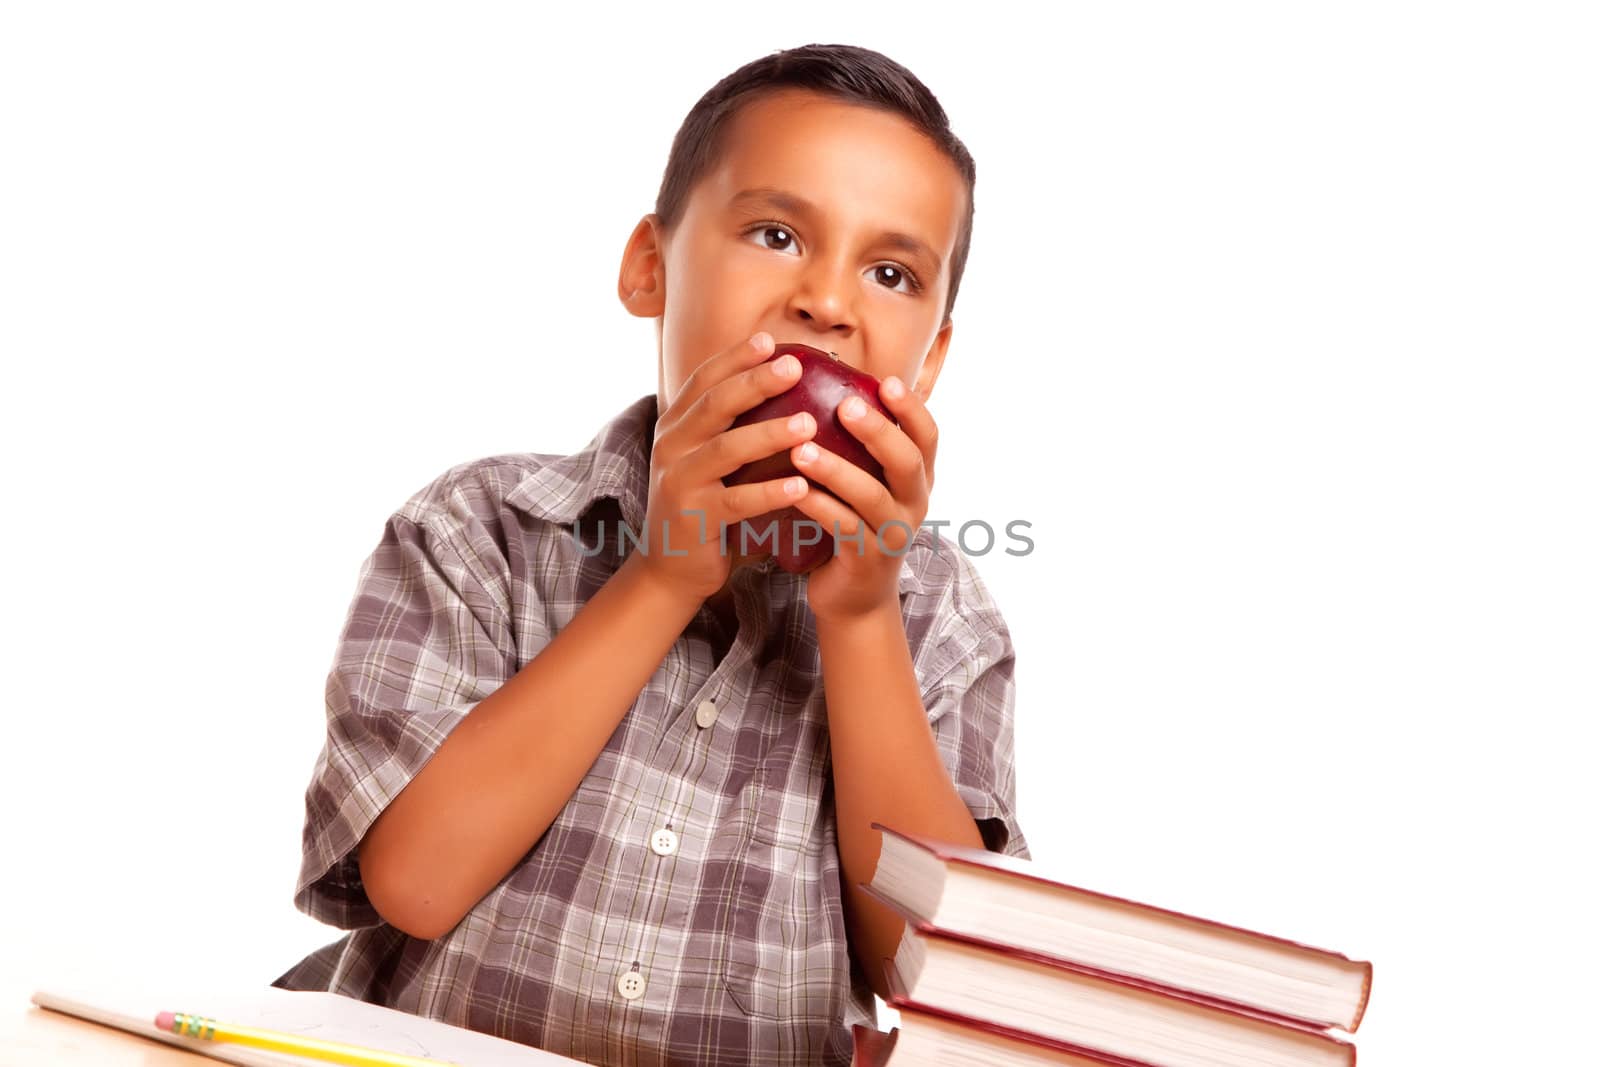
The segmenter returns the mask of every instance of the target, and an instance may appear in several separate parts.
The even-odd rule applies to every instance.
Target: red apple
[[[806,411],[816,419],[817,431],[812,439],[817,445],[862,468],[881,482],[885,480],[881,465],[839,419],[836,409],[848,396],[859,396],[870,407],[897,424],[893,416],[879,399],[879,382],[874,376],[854,369],[833,354],[800,343],[778,343],[768,361],[792,354],[801,364],[801,377],[791,388],[748,409],[732,423],[736,427]],[[816,522],[791,506],[750,519],[751,541],[765,535],[769,525],[776,519],[779,544],[772,554],[778,565],[790,573],[804,573],[832,557],[834,546],[831,530],[822,529],[819,543],[801,545],[801,534],[809,540],[820,531],[805,524]],[[747,464],[722,479],[727,486],[762,481],[798,474],[786,450]],[[728,531],[730,552],[739,549],[738,528]],[[824,491],[820,485],[812,484],[810,492]],[[772,537],[766,536],[763,547],[771,543]],[[845,551],[856,550],[847,543]]]

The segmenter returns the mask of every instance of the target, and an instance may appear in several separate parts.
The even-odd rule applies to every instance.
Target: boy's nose
[[[854,333],[857,325],[850,280],[843,271],[819,265],[805,272],[799,279],[789,300],[787,312],[790,320],[812,331],[828,333],[835,336],[847,337]]]

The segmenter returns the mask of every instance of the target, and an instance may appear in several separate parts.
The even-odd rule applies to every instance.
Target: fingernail
[[[749,342],[752,348],[758,351],[764,350],[773,343],[770,335],[763,331],[755,334],[751,337]]]
[[[844,416],[848,418],[858,418],[864,415],[866,411],[866,404],[858,397],[852,396],[845,400],[841,409]]]
[[[804,478],[794,477],[786,480],[783,487],[785,494],[792,497],[800,495],[805,486]]]
[[[883,395],[890,399],[899,399],[905,393],[905,387],[899,378],[895,376],[891,376],[883,382]]]
[[[788,422],[787,426],[790,431],[796,433],[803,432],[807,427],[809,417],[805,412],[795,414]]]
[[[778,377],[785,378],[792,377],[799,373],[799,361],[792,356],[786,355],[774,362],[773,366],[774,372]]]
[[[799,452],[800,459],[805,462],[812,462],[818,457],[819,453],[817,446],[808,441],[800,447]]]

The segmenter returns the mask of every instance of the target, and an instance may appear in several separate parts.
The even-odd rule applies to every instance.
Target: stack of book
[[[1370,994],[1372,965],[1328,951],[1072,886],[1047,877],[1028,861],[940,842],[873,824],[882,834],[882,852],[868,893],[904,917],[908,930],[894,959],[885,961],[888,1002],[901,1016],[893,1034],[857,1033],[858,1063],[874,1067],[931,1064],[1105,1067],[1346,1067],[1355,1063],[1355,1045],[1334,1031],[1355,1032]]]

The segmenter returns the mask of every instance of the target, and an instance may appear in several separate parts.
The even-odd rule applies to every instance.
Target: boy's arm
[[[359,869],[369,900],[387,922],[416,938],[433,939],[449,931],[527,852],[559,814],[674,641],[697,612],[699,605],[662,586],[634,554],[528,665],[482,701],[452,730],[429,761],[378,817],[359,845]]]
[[[846,915],[850,946],[876,995],[888,998],[881,961],[895,956],[905,925],[897,914],[866,895],[858,885],[871,882],[880,852],[881,834],[870,827],[873,822],[980,849],[986,847],[979,828],[943,764],[922,699],[898,604],[871,615],[833,621],[817,619],[833,770],[838,841],[847,905]]]
[[[704,601],[725,583],[732,567],[714,530],[782,507],[792,499],[783,478],[725,488],[720,479],[745,463],[793,447],[816,432],[814,419],[791,424],[780,418],[729,429],[736,416],[790,386],[800,370],[793,356],[769,363],[773,340],[763,332],[701,363],[656,422],[644,541],[594,597],[524,667],[477,703],[450,731],[427,762],[379,814],[360,840],[357,859],[363,890],[380,917],[410,935],[430,940],[451,930],[540,839],[578,787],[650,676]],[[443,633],[441,656],[461,655],[459,634]],[[408,677],[407,649],[385,648],[384,654],[401,661],[394,673]],[[381,613],[387,620],[405,610],[386,604]],[[429,615],[430,605],[418,604],[416,613]]]
[[[873,822],[975,848],[988,847],[973,811],[998,829],[997,847],[1015,854],[1026,851],[1010,811],[1010,732],[1013,653],[999,614],[984,610],[982,585],[972,576],[973,604],[958,596],[951,610],[964,628],[960,644],[949,648],[950,675],[934,679],[926,708],[910,649],[897,588],[905,553],[926,515],[938,434],[923,394],[890,376],[881,383],[880,397],[895,419],[888,419],[857,399],[840,403],[838,415],[885,469],[883,482],[838,455],[823,449],[795,449],[792,454],[798,470],[833,492],[808,494],[795,506],[836,534],[836,557],[810,574],[807,591],[819,642],[833,769],[838,842],[845,887],[846,917],[850,946],[875,994],[887,997],[882,961],[895,955],[905,927],[901,918],[858,888],[874,876],[882,839]],[[953,763],[946,769],[936,728],[951,750]]]

